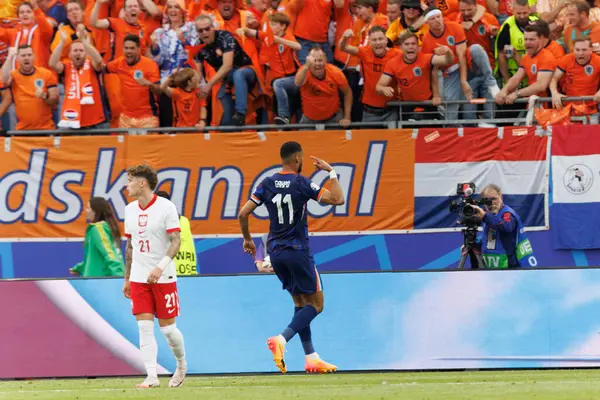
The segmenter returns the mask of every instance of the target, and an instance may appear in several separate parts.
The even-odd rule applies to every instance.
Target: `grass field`
[[[111,399],[178,399],[182,400],[195,399],[207,400],[218,399],[236,400],[241,399],[273,400],[285,398],[322,400],[333,399],[372,399],[376,400],[391,399],[419,399],[436,400],[475,399],[479,400],[502,399],[571,400],[600,399],[600,370],[559,370],[555,371],[499,371],[475,372],[396,373],[344,374],[316,376],[296,375],[232,376],[220,377],[188,377],[182,388],[168,388],[168,378],[161,378],[162,387],[148,390],[139,390],[132,387],[142,379],[83,379],[61,380],[0,381],[0,399]]]

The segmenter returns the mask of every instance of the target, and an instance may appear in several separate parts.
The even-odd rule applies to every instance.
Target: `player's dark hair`
[[[282,160],[285,160],[297,153],[302,151],[302,147],[301,146],[298,142],[290,141],[283,144],[280,149],[280,156]]]
[[[386,30],[381,26],[374,26],[370,28],[368,32],[369,35],[373,34],[377,32],[380,32],[386,35]]]
[[[526,32],[534,32],[536,33],[538,37],[542,37],[549,38],[550,35],[549,26],[545,21],[537,20],[534,23],[527,25],[524,30]]]
[[[529,7],[529,1],[527,0],[515,0],[515,5],[521,6],[525,6]]]
[[[287,28],[290,24],[291,23],[289,17],[285,14],[280,12],[276,12],[269,17],[270,21],[275,23],[279,23],[283,25]]]
[[[83,11],[85,8],[81,0],[68,0],[68,1],[65,6],[66,7],[70,4],[77,4],[80,8]]]
[[[117,221],[112,208],[109,202],[105,199],[101,197],[92,197],[90,200],[90,208],[94,211],[95,217],[92,223],[95,223],[100,221],[104,221],[108,224],[111,231],[114,243],[120,247],[120,240],[121,236]]]
[[[125,37],[123,43],[125,43],[129,41],[134,42],[138,48],[141,47],[141,42],[139,36],[131,34],[130,34],[126,36]]]
[[[31,45],[29,44],[23,44],[18,47],[18,52],[20,53],[21,50],[30,49],[32,49],[33,52],[33,49]]]
[[[572,42],[574,47],[576,43],[585,42],[589,43],[590,47],[592,45],[592,41],[590,37],[578,36],[580,37],[576,37]]]
[[[127,170],[128,175],[134,177],[141,177],[147,180],[151,190],[154,191],[157,185],[158,181],[156,172],[150,165],[146,164],[142,164],[130,167]]]
[[[166,198],[164,199],[170,200],[170,195],[165,191],[156,191],[155,194],[159,197]]]
[[[379,1],[377,0],[356,0],[354,5],[372,8],[373,12],[377,12],[379,5]]]

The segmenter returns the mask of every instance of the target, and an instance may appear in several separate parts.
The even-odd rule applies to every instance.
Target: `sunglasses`
[[[210,32],[212,29],[212,28],[210,25],[209,27],[203,28],[197,28],[198,33]]]

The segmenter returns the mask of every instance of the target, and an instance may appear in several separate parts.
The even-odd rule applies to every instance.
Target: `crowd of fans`
[[[460,119],[493,118],[500,108],[518,115],[527,105],[515,104],[517,97],[552,96],[554,108],[563,108],[563,96],[596,96],[584,105],[583,113],[595,114],[600,80],[600,11],[593,0],[456,0],[211,0],[35,0],[18,5],[16,20],[4,20],[0,26],[1,104],[2,128],[20,130],[117,128],[193,127],[277,123],[338,123],[344,127],[355,121],[395,121],[400,111],[402,119],[437,118],[460,123]],[[470,104],[441,104],[443,100],[470,100]],[[389,102],[408,101],[398,109]],[[485,104],[477,99],[495,99]]]

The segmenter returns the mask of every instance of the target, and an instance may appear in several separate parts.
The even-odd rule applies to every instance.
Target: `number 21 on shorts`
[[[169,294],[165,294],[164,299],[165,297],[166,304],[165,302],[165,307],[168,309],[172,309],[179,308],[179,299],[177,293],[178,292],[173,292]],[[174,310],[170,311],[168,312],[170,313],[174,311]]]

